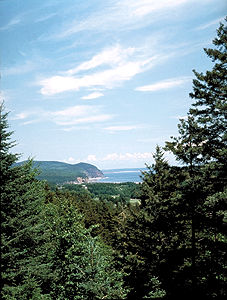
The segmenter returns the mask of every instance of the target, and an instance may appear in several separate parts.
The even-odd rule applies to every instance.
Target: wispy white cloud
[[[77,91],[82,88],[97,89],[95,88],[111,89],[131,79],[136,75],[149,69],[159,62],[167,58],[166,54],[164,55],[160,54],[152,55],[147,53],[141,48],[138,49],[134,48],[123,48],[118,45],[110,49],[104,50],[92,57],[92,59],[82,63],[78,66],[62,73],[64,75],[57,75],[41,80],[38,84],[42,86],[41,90],[41,94],[46,95],[53,95],[68,91]],[[81,71],[85,71],[89,70],[88,74],[73,76],[74,75]],[[96,70],[95,67],[102,67],[102,69]],[[93,73],[90,71],[94,69]]]
[[[2,104],[2,103],[7,101],[9,98],[7,91],[3,90],[5,91],[1,90],[0,93],[0,104]]]
[[[97,161],[97,159],[96,155],[92,154],[90,154],[89,156],[88,154],[86,161],[93,161],[93,162]]]
[[[76,164],[80,162],[81,162],[81,160],[77,158],[71,157],[68,158],[61,161],[69,164]]]
[[[53,37],[59,39],[71,36],[73,34],[83,31],[87,30],[96,31],[110,31],[122,29],[126,30],[131,29],[139,28],[151,23],[158,19],[164,15],[169,18],[177,15],[170,13],[177,8],[187,4],[192,4],[197,2],[197,0],[164,0],[160,1],[154,0],[114,0],[111,6],[106,5],[102,10],[99,10],[81,21],[75,20],[65,25],[60,32],[56,33]],[[204,0],[205,3],[209,0]]]
[[[218,18],[212,21],[201,25],[197,27],[196,26],[196,30],[204,30],[214,25],[216,25],[222,21],[224,21],[224,17],[220,17],[222,18]]]
[[[95,123],[104,122],[109,120],[113,118],[113,116],[109,114],[98,114],[94,116],[88,116],[75,119],[68,120],[62,121],[56,121],[56,124],[66,126],[70,126],[80,124]]]
[[[119,6],[123,8],[128,8],[129,14],[132,17],[143,17],[152,13],[157,13],[161,11],[169,11],[169,10],[187,3],[194,2],[191,0],[164,0],[160,1],[154,0],[142,0],[138,1],[134,0],[124,0],[118,2]]]
[[[105,65],[110,66],[115,66],[126,62],[131,55],[137,50],[133,47],[124,48],[122,47],[118,44],[118,45],[102,50],[101,52],[95,55],[89,60],[80,64],[78,67],[69,70],[64,73],[67,75],[73,75],[79,72],[79,71],[83,71],[93,69],[99,66]]]
[[[139,161],[144,162],[148,160],[153,160],[153,154],[149,152],[136,152],[132,153],[128,152],[124,153],[119,153],[113,152],[115,153],[110,153],[105,155],[101,157],[98,157],[98,156],[94,154],[89,154],[85,159],[84,157],[83,161],[94,162],[98,162],[117,161],[133,161],[131,162]]]
[[[128,153],[112,153],[108,154],[99,160],[106,161],[128,161],[126,160],[132,161],[136,160],[136,161],[140,160],[144,161],[143,160],[151,159],[153,158],[153,154],[149,152],[142,152],[132,153],[126,152]]]
[[[31,111],[25,111],[18,114],[12,119],[17,120],[24,120],[23,125],[26,125],[41,121],[49,121],[61,126],[64,126],[64,131],[70,131],[74,129],[73,125],[82,124],[98,123],[107,121],[113,118],[114,116],[110,114],[104,114],[102,111],[100,106],[78,105],[74,106],[61,110],[55,111],[46,111],[38,109]]]
[[[151,92],[163,90],[172,88],[180,86],[185,84],[191,81],[191,77],[181,77],[177,78],[174,78],[168,79],[154,83],[150,85],[140,86],[142,87],[138,87],[134,90],[138,91],[147,92]]]
[[[22,21],[22,20],[21,16],[17,16],[15,17],[10,20],[9,21],[8,23],[1,27],[0,26],[0,31],[3,31],[8,30],[13,27],[21,23]]]
[[[170,118],[180,120],[181,119],[185,120],[189,117],[187,115],[181,116],[177,115],[179,116],[174,116]]]
[[[16,75],[24,74],[28,73],[32,71],[36,68],[36,62],[34,61],[27,60],[22,64],[18,64],[14,66],[2,69],[2,74],[3,76]]]
[[[99,98],[103,96],[104,96],[104,94],[100,92],[94,92],[92,93],[91,93],[88,95],[82,97],[81,99],[87,100]]]
[[[100,106],[78,105],[77,106],[69,107],[63,110],[61,110],[53,112],[49,112],[48,115],[56,124],[63,126],[71,126],[79,124],[83,124],[94,123],[104,122],[113,118],[113,115],[108,114],[104,114],[101,112],[101,108]]]
[[[143,127],[142,125],[124,125],[120,126],[111,126],[104,128],[106,130],[111,132],[122,131],[129,131],[139,129]]]
[[[43,22],[48,20],[56,16],[58,14],[56,13],[52,13],[42,16],[35,20],[36,23]]]
[[[25,119],[30,116],[31,116],[31,112],[21,112],[21,113],[14,115],[16,116],[12,119],[17,120],[21,120]]]

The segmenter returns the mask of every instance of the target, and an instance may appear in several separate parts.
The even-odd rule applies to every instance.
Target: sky
[[[212,68],[212,63],[202,48],[210,48],[220,22],[224,19],[227,9],[226,0],[161,0],[68,0],[64,1],[54,0],[0,0],[1,84],[0,100],[4,100],[5,110],[10,112],[8,119],[11,129],[14,133],[13,138],[18,143],[12,152],[21,153],[20,161],[31,157],[37,160],[62,161],[74,164],[80,162],[92,163],[101,169],[124,168],[141,168],[152,163],[156,145],[164,146],[166,141],[178,134],[177,126],[179,119],[185,117],[192,102],[188,94],[192,91],[193,70],[204,72]],[[174,158],[167,152],[165,158],[174,165]]]

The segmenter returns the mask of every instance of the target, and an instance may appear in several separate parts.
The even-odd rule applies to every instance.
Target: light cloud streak
[[[216,25],[222,21],[224,21],[224,17],[220,18],[219,18],[212,21],[204,24],[196,28],[196,30],[204,30],[214,25]]]
[[[197,0],[164,0],[160,1],[154,0],[117,0],[112,1],[112,5],[104,7],[101,11],[99,10],[95,13],[83,20],[79,22],[75,20],[66,24],[64,28],[59,32],[55,34],[52,38],[59,39],[66,38],[74,34],[78,33],[82,31],[111,31],[118,30],[122,29],[127,30],[144,27],[144,26],[154,22],[162,16],[172,18],[175,14],[170,13],[177,8],[189,4],[189,5],[197,2]],[[210,0],[202,0],[206,2]]]
[[[98,157],[95,155],[91,154],[84,160],[89,161],[98,161],[102,162],[107,161],[144,161],[153,159],[153,154],[149,152],[139,152],[129,153],[131,152],[123,153],[119,153],[113,152],[115,153],[110,153],[102,157]]]
[[[61,126],[65,126],[64,131],[71,131],[73,127],[67,128],[67,126],[71,126],[79,124],[86,124],[104,122],[109,120],[113,118],[114,116],[110,114],[105,114],[101,112],[101,107],[97,106],[81,105],[73,106],[62,110],[54,111],[45,111],[41,110],[33,111],[25,111],[18,114],[12,119],[17,120],[24,120],[23,125],[26,125],[41,121],[49,121]]]
[[[124,125],[120,126],[111,126],[104,128],[106,130],[111,132],[122,131],[129,131],[138,129],[142,128],[142,125]]]
[[[13,18],[8,22],[8,23],[1,27],[0,26],[0,31],[3,31],[8,30],[17,25],[21,23],[22,22],[22,18],[18,16],[17,16]]]
[[[99,98],[103,96],[104,96],[104,94],[100,92],[94,92],[86,96],[83,96],[81,99],[87,100]]]
[[[190,77],[181,77],[177,78],[174,78],[168,79],[154,83],[150,85],[140,86],[142,87],[138,87],[134,90],[138,91],[147,92],[152,92],[169,89],[172,88],[181,86],[191,81],[193,79]]]
[[[26,60],[23,64],[19,64],[8,68],[3,68],[2,71],[2,75],[5,76],[16,75],[25,74],[31,72],[35,69],[37,65],[35,61]]]

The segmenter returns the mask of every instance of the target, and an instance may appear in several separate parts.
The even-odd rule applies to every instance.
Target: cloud
[[[171,117],[171,118],[179,120],[183,119],[181,120],[187,120],[188,116],[187,115],[181,116],[177,115],[179,116],[175,116]]]
[[[86,123],[91,123],[104,122],[113,118],[113,116],[108,114],[98,114],[100,115],[84,117],[80,118],[74,119],[63,121],[56,121],[56,124],[60,125],[69,126]]]
[[[173,78],[157,82],[153,84],[149,85],[142,86],[135,89],[136,91],[149,92],[159,91],[160,90],[173,88],[179,86],[180,86],[191,81],[191,77],[181,77],[177,78]]]
[[[141,1],[133,0],[122,0],[124,1],[119,1],[119,6],[125,7],[128,8],[130,16],[133,17],[143,17],[152,13],[155,13],[163,11],[168,11],[173,8],[184,4],[189,2],[193,2],[190,0],[164,0],[160,1],[154,0],[139,0]]]
[[[78,91],[83,88],[92,89],[100,88],[105,89],[111,89],[131,79],[136,75],[149,69],[166,57],[167,56],[157,55],[150,56],[144,53],[143,49],[127,48],[123,48],[118,45],[113,48],[101,51],[101,53],[95,55],[92,59],[81,64],[77,67],[61,73],[64,75],[57,75],[41,80],[38,84],[42,86],[41,90],[41,94],[46,95],[53,95],[68,91]],[[91,70],[97,67],[103,67],[102,70],[96,70],[92,73],[79,76],[72,76],[81,71]]]
[[[3,68],[2,72],[3,76],[16,75],[24,74],[28,73],[32,71],[36,68],[37,64],[33,61],[25,61],[24,63],[19,65],[20,64],[7,68]]]
[[[97,159],[96,155],[90,154],[92,155],[88,155],[86,161],[93,161],[93,162],[97,161]]]
[[[69,157],[68,159],[64,159],[63,162],[70,164],[75,164],[80,162],[80,160],[78,159],[72,158],[74,157]]]
[[[12,119],[17,120],[21,120],[26,118],[32,114],[28,112],[21,112],[23,113],[16,114],[16,116]]]
[[[0,90],[0,104],[2,104],[8,100],[9,98],[8,94],[6,90],[2,91],[4,90]]]
[[[74,19],[72,22],[69,22],[58,32],[51,38],[58,39],[66,38],[74,34],[78,33],[82,31],[112,31],[121,29],[128,30],[139,28],[143,27],[155,21],[160,19],[160,16],[164,16],[169,18],[176,17],[176,14],[172,14],[171,11],[188,4],[196,3],[198,0],[164,0],[160,1],[154,0],[113,0],[111,5],[107,5],[98,10],[93,12],[91,15],[80,21]],[[205,3],[209,0],[204,0]]]
[[[104,94],[100,92],[96,92],[92,93],[86,96],[83,96],[81,99],[87,100],[94,99],[104,96]]]
[[[26,120],[23,122],[23,125],[27,125],[35,122],[42,121],[49,121],[61,126],[66,126],[65,131],[70,131],[74,129],[73,125],[82,124],[86,124],[104,122],[113,118],[113,115],[107,114],[102,113],[100,106],[79,105],[73,106],[66,108],[62,110],[52,111],[46,111],[38,109],[33,111],[25,111],[18,114],[12,119],[16,120]],[[31,119],[27,120],[24,119]]]
[[[123,153],[125,154],[119,153],[112,153],[108,154],[100,160],[105,161],[119,161],[136,160],[136,161],[140,160],[144,160],[151,159],[153,158],[153,154],[149,152],[142,152],[144,153],[139,152],[137,153]]]
[[[56,16],[58,14],[56,13],[52,13],[42,16],[36,20],[34,21],[37,23],[46,21]]]
[[[110,131],[114,131],[112,132],[119,131],[127,131],[134,130],[138,129],[142,127],[141,125],[124,125],[122,126],[111,126],[104,128],[105,130]]]
[[[21,23],[22,19],[21,17],[17,16],[13,18],[12,18],[8,23],[1,27],[0,26],[0,31],[3,31],[8,30],[13,27]]]
[[[110,153],[102,157],[97,157],[96,155],[92,154],[88,155],[87,158],[84,159],[84,161],[96,162],[117,161],[144,161],[153,159],[153,154],[149,152],[142,152],[132,153],[126,152],[128,153]]]
[[[77,67],[69,70],[64,73],[67,75],[72,75],[78,73],[79,71],[90,70],[102,65],[107,65],[112,66],[121,64],[125,62],[128,58],[130,56],[136,51],[136,49],[132,47],[126,48],[122,48],[118,43],[118,45],[102,50],[101,52],[95,55],[89,60],[81,64]]]
[[[82,105],[79,105],[71,107],[66,108],[66,109],[48,113],[48,115],[57,125],[66,126],[71,126],[79,124],[95,123],[104,122],[113,118],[113,115],[107,114],[103,114],[101,111],[101,107],[97,106]]]
[[[216,25],[221,22],[224,21],[224,17],[222,17],[217,19],[216,19],[212,21],[197,27],[196,30],[204,30],[214,25]]]

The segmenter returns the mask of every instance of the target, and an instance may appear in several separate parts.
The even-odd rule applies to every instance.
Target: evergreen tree
[[[18,155],[10,153],[10,149],[15,145],[10,140],[12,133],[8,131],[7,113],[4,113],[3,105],[1,105],[0,128],[1,139],[0,143],[1,157],[1,214],[1,270],[2,274],[1,287],[2,294],[1,295],[3,299],[41,299],[41,290],[39,284],[39,280],[45,281],[46,273],[46,266],[39,251],[44,238],[44,229],[40,217],[40,213],[44,197],[42,184],[35,179],[36,173],[31,169],[32,161],[23,166],[13,166],[17,159]]]
[[[226,25],[227,17],[225,20],[225,24],[221,24],[217,31],[217,36],[213,41],[215,48],[204,49],[205,52],[211,60],[215,63],[211,71],[206,71],[205,74],[193,71],[196,77],[193,81],[193,91],[189,96],[196,101],[192,105],[193,107],[189,110],[189,114],[194,117],[196,121],[202,129],[201,135],[203,139],[203,142],[201,151],[203,158],[207,161],[213,159],[226,165],[227,159],[227,135],[226,131],[227,125],[226,113],[227,109],[227,101],[226,103],[227,95],[227,29]]]
[[[82,223],[82,217],[78,212],[70,199],[64,198],[64,194],[55,195],[54,203],[49,203],[47,206],[45,221],[48,225],[49,239],[51,242],[51,247],[48,247],[48,260],[50,260],[53,277],[50,289],[51,299],[106,299],[125,299],[127,294],[127,290],[123,288],[123,276],[122,272],[118,272],[114,269],[112,251],[109,247],[105,246],[98,237],[92,235],[93,226],[86,229]]]
[[[226,173],[227,167],[226,163],[227,159],[226,142],[226,85],[227,73],[226,69],[227,57],[226,44],[227,46],[226,27],[222,23],[217,31],[218,35],[214,42],[217,49],[205,49],[206,54],[216,63],[211,71],[207,71],[205,75],[194,71],[196,78],[193,82],[193,92],[189,95],[196,100],[192,107],[189,111],[187,120],[181,120],[179,126],[179,136],[166,143],[166,149],[172,151],[177,160],[181,161],[187,168],[188,172],[188,178],[182,182],[181,191],[183,197],[187,203],[188,209],[186,218],[190,221],[191,231],[190,271],[191,275],[191,294],[194,295],[224,296],[225,273],[224,268],[224,253],[225,238],[223,234],[224,216],[226,209]]]

